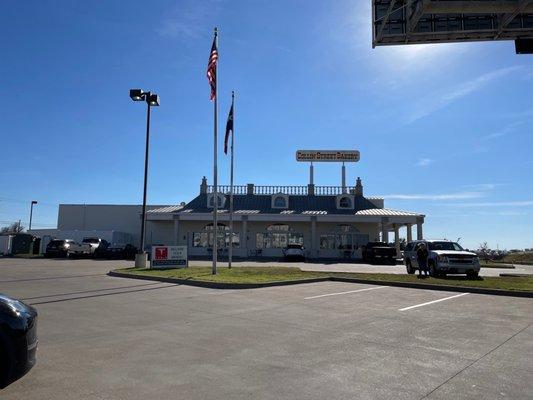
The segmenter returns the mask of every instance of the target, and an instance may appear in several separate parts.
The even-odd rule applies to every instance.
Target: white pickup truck
[[[104,242],[101,238],[93,238],[89,237],[83,239],[81,243],[75,242],[71,244],[68,250],[68,255],[72,257],[79,256],[86,256],[91,257],[99,246]]]
[[[417,253],[418,244],[424,243],[429,252],[428,261],[429,274],[434,277],[446,276],[446,274],[465,274],[470,278],[477,278],[480,270],[480,264],[478,256],[474,253],[465,251],[458,243],[446,240],[418,240],[408,243],[404,251],[404,260],[408,274],[414,274],[418,268]]]

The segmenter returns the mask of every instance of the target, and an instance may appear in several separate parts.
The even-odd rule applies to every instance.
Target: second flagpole
[[[231,153],[230,170],[230,203],[229,216],[230,234],[228,260],[228,268],[232,268],[233,244],[234,244],[233,239],[233,196],[234,188],[233,190],[234,172],[234,130],[235,122],[234,97],[235,99],[234,91],[232,91],[232,120],[231,141],[231,145],[230,149]]]

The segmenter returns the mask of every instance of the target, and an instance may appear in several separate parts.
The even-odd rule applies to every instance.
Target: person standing
[[[418,245],[417,252],[417,261],[419,268],[419,277],[423,274],[427,276],[429,275],[428,268],[428,258],[429,254],[426,246],[425,243],[421,243]]]

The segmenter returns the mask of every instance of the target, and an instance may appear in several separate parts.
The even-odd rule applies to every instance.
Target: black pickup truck
[[[365,262],[374,263],[378,261],[388,262],[393,265],[396,264],[396,249],[390,246],[383,242],[368,242],[366,245],[362,246],[362,257]]]

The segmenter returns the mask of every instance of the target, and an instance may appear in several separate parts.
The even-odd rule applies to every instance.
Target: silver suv
[[[446,240],[417,240],[407,244],[404,250],[404,261],[408,274],[412,274],[419,268],[417,260],[417,249],[419,243],[425,243],[429,253],[428,264],[430,275],[434,277],[441,276],[448,274],[465,274],[470,278],[475,278],[479,275],[480,265],[479,259],[475,253],[465,251],[458,243]]]

